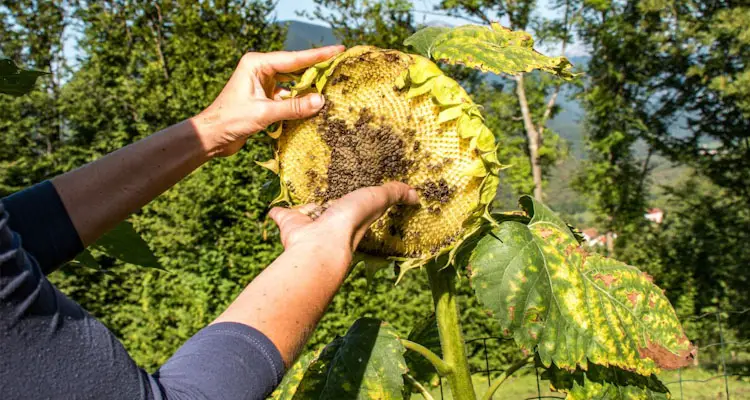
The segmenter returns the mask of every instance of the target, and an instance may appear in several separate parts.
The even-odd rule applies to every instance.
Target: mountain
[[[288,31],[285,46],[285,50],[301,50],[328,45],[338,44],[340,42],[335,37],[329,27],[298,21],[283,21],[282,23],[288,25]]]

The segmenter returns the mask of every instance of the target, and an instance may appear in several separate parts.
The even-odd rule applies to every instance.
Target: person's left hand
[[[342,264],[348,266],[354,251],[372,223],[385,213],[390,206],[401,203],[411,205],[419,204],[418,193],[409,186],[400,182],[389,182],[381,186],[360,188],[333,202],[324,210],[317,210],[320,206],[308,205],[295,208],[274,207],[268,214],[279,227],[282,243],[287,251],[293,247],[313,249]]]
[[[211,156],[226,156],[236,153],[244,144],[248,137],[275,122],[283,120],[306,118],[315,114],[321,109],[325,101],[321,95],[314,94],[288,99],[280,99],[286,91],[277,86],[277,73],[293,73],[328,59],[344,50],[344,46],[329,46],[320,48],[294,52],[248,53],[243,56],[227,84],[212,104],[193,119],[205,150]]]

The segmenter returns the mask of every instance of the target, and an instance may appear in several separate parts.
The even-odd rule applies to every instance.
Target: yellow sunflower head
[[[281,193],[274,203],[284,201],[294,205],[312,203],[323,204],[357,189],[395,180],[410,184],[420,195],[419,206],[394,206],[372,226],[357,250],[370,255],[389,257],[408,264],[408,268],[418,266],[453,249],[478,227],[480,218],[495,194],[500,166],[497,160],[494,136],[484,125],[479,106],[475,105],[458,83],[445,75],[433,62],[421,56],[366,46],[357,46],[327,61],[309,68],[292,89],[293,97],[317,90],[325,96],[326,104],[318,115],[304,120],[286,121],[272,136],[276,138],[276,160],[271,162],[280,179]]]

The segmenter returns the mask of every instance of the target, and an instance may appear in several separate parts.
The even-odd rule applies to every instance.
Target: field
[[[723,376],[716,372],[697,368],[692,369],[684,369],[681,374],[682,382],[682,397],[680,387],[680,374],[676,371],[665,372],[661,376],[662,381],[668,384],[674,400],[722,400],[727,398],[725,392],[725,384]],[[545,398],[564,398],[563,394],[549,390],[548,382],[540,380],[540,393],[537,392],[536,378],[532,371],[527,371],[525,374],[513,377],[503,384],[493,397],[495,399],[519,400]],[[730,399],[750,399],[750,378],[728,377]],[[473,375],[477,394],[481,398],[488,386],[486,376],[480,375]],[[440,388],[430,388],[430,392],[435,400],[441,399]],[[446,386],[443,391],[443,400],[453,400]],[[411,396],[412,400],[422,400],[422,395],[416,394]]]

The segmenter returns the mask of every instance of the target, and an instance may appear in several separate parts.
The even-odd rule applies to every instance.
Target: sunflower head
[[[326,104],[319,114],[308,119],[284,122],[272,136],[276,137],[276,161],[271,163],[280,177],[281,193],[277,199],[294,205],[311,203],[324,204],[357,189],[395,180],[410,184],[420,195],[419,206],[394,206],[371,227],[357,250],[371,255],[390,257],[419,265],[454,248],[478,226],[479,219],[494,196],[498,182],[497,175],[500,165],[497,161],[494,136],[484,125],[479,106],[475,105],[459,84],[447,76],[431,61],[421,56],[366,46],[357,46],[327,61],[309,68],[292,89],[293,97],[317,90],[325,96]]]

